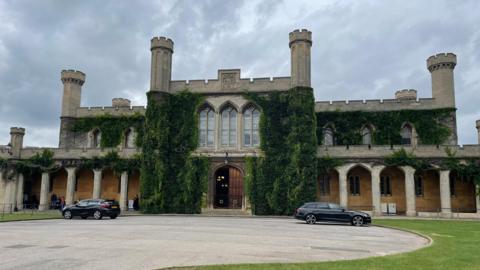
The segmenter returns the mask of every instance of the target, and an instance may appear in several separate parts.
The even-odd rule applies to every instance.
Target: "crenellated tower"
[[[312,37],[312,33],[306,29],[298,30],[298,29],[289,33],[289,45],[291,52],[291,87],[304,86],[311,87],[311,55]]]
[[[456,108],[455,101],[454,78],[454,69],[457,63],[457,59],[455,54],[451,53],[442,53],[431,56],[427,59],[427,67],[431,74],[432,86],[432,96],[437,104],[443,107],[452,108]]]
[[[83,72],[75,70],[61,70],[61,80],[63,84],[62,113],[61,111],[61,123],[60,130],[59,147],[62,148],[72,147],[74,142],[74,137],[72,133],[68,128],[70,124],[76,116],[76,110],[80,107],[81,103],[81,97],[82,87],[85,82],[86,76]]]
[[[172,64],[172,57],[174,45],[173,41],[171,39],[164,37],[155,37],[151,39],[151,51],[152,55],[151,62],[151,82],[150,91],[154,91],[169,92],[169,86],[171,78]]]
[[[10,130],[10,142],[12,154],[13,157],[18,158],[20,157],[21,150],[23,147],[23,140],[25,133],[25,129],[20,127],[11,127]]]

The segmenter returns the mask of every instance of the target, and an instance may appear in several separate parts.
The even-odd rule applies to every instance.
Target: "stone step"
[[[201,215],[212,216],[249,216],[251,215],[249,211],[247,211],[239,209],[202,209]]]

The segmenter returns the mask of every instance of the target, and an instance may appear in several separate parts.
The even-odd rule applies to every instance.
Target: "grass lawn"
[[[4,214],[0,213],[0,222],[11,221],[31,220],[34,219],[50,219],[61,218],[61,215],[59,211],[48,211],[46,212],[20,212],[9,214]]]
[[[291,264],[269,264],[217,266],[196,267],[184,268],[171,268],[174,269],[190,270],[197,269],[205,270],[236,269],[260,269],[264,270],[279,269],[285,270],[322,269],[328,270],[371,269],[399,269],[403,270],[412,269],[480,269],[480,256],[479,252],[480,244],[480,222],[472,221],[452,221],[446,220],[442,221],[430,220],[374,220],[375,224],[401,228],[418,232],[431,237],[434,241],[433,245],[419,250],[403,254],[380,257],[347,261]]]

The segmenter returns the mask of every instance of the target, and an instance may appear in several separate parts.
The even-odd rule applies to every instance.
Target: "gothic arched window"
[[[334,133],[332,128],[328,127],[327,126],[324,130],[324,145],[329,146],[333,146],[334,144]]]
[[[200,111],[199,118],[199,145],[203,147],[209,147],[214,145],[215,120],[215,114],[214,112],[211,108],[207,107]]]
[[[244,146],[251,147],[259,146],[260,142],[259,137],[259,124],[260,112],[254,107],[250,107],[244,112],[243,116],[244,126],[243,134],[244,132]]]
[[[222,146],[234,146],[236,145],[237,121],[237,112],[233,107],[229,106],[228,106],[222,110],[221,115],[221,142]]]
[[[96,129],[93,132],[92,130],[91,139],[91,148],[100,148],[101,144],[101,134],[100,130]]]
[[[361,134],[362,132],[362,144],[367,145],[371,145],[372,143],[372,129],[368,126],[364,126],[362,129]]]
[[[401,130],[401,139],[402,137],[401,144],[404,145],[410,145],[412,142],[412,126],[408,123],[404,125]]]
[[[130,128],[126,130],[124,136],[124,147],[127,148],[134,148],[135,146],[135,142],[136,136],[135,132],[133,128]]]

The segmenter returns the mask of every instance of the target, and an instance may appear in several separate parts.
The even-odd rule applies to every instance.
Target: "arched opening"
[[[236,145],[237,139],[236,134],[237,136],[237,113],[236,109],[231,106],[226,106],[221,112],[221,145],[231,147]]]
[[[209,106],[205,106],[200,110],[199,115],[199,146],[204,147],[212,147],[214,144],[215,121],[215,113],[211,107]]]
[[[438,212],[441,210],[440,191],[440,179],[438,171],[434,170],[423,170],[417,172],[415,176],[416,208],[417,212]]]
[[[405,123],[407,124],[404,124],[401,130],[401,144],[404,145],[411,145],[412,143],[412,138],[413,130],[412,126],[408,123]]]
[[[362,144],[365,145],[371,145],[372,143],[372,130],[371,126],[367,125],[363,127],[361,131],[362,135]]]
[[[243,204],[243,174],[239,169],[232,166],[225,166],[220,168],[215,172],[214,179],[215,183],[214,200],[214,207],[218,208],[241,209]]]
[[[127,148],[134,148],[135,146],[135,135],[136,135],[133,129],[134,128],[129,128],[125,131],[124,136],[124,147]]]
[[[368,169],[361,165],[357,165],[350,169],[347,175],[348,197],[348,208],[355,210],[361,210],[370,211],[373,209],[372,200],[371,177],[371,173]]]
[[[457,213],[474,213],[477,211],[476,206],[476,188],[473,180],[462,176],[455,171],[450,172],[450,186],[451,204],[452,212]]]
[[[92,131],[91,136],[91,143],[90,147],[93,148],[100,148],[101,142],[101,133],[99,129],[96,129]]]
[[[380,176],[380,187],[381,209],[382,213],[387,214],[405,214],[406,212],[405,180],[405,176],[404,172],[397,167],[386,167],[381,171]]]
[[[243,113],[243,122],[244,120],[243,127],[244,127],[243,134],[244,135],[243,142],[244,146],[249,147],[254,147],[259,146],[260,142],[259,135],[259,125],[260,113],[258,109],[253,106],[249,106]]]
[[[23,200],[24,208],[38,209],[40,200],[41,182],[41,173],[37,172],[35,172],[27,176],[26,174],[24,177],[24,191]]]
[[[334,133],[333,128],[332,128],[329,126],[328,126],[324,128],[323,141],[324,145],[327,146],[332,146],[335,144]]]

